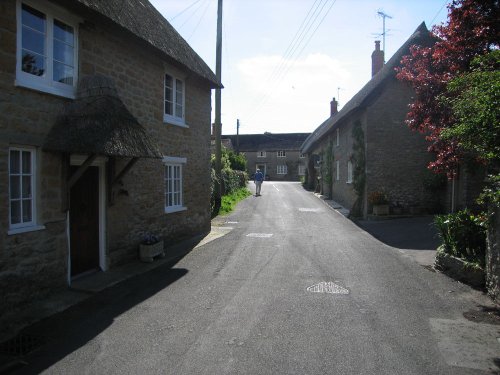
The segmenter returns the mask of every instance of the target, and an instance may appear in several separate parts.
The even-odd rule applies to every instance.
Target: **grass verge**
[[[221,205],[220,212],[219,210],[219,215],[224,215],[228,214],[233,211],[237,203],[242,200],[251,195],[251,193],[248,188],[241,188],[227,195],[222,196]]]

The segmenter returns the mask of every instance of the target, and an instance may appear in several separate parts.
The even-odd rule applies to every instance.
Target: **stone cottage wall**
[[[164,61],[163,56],[112,24],[101,25],[99,20],[86,19],[79,27],[79,77],[90,74],[104,74],[114,79],[120,96],[129,110],[159,143],[163,154],[170,156],[188,158],[183,170],[184,183],[183,187],[185,211],[165,214],[164,167],[161,160],[141,159],[123,179],[123,185],[116,190],[115,204],[106,210],[106,250],[110,267],[137,257],[137,248],[143,232],[149,231],[162,235],[167,243],[210,230],[210,190],[210,170],[209,163],[211,98],[209,86],[196,80],[192,75],[184,74],[186,87],[186,121],[189,127],[185,128],[163,123],[163,81],[165,72],[182,75],[183,71]],[[43,141],[67,99],[15,86],[16,68],[16,0],[0,1],[0,291],[0,316],[5,317],[8,313],[15,313],[15,306],[22,307],[23,301],[41,298],[48,292],[67,286],[68,258],[66,228],[66,213],[62,212],[61,175],[62,160],[60,154],[42,151]],[[8,236],[8,150],[11,145],[34,146],[37,150],[37,182],[38,222],[40,230]],[[127,161],[118,159],[116,171],[120,171]]]
[[[59,156],[41,151],[43,140],[61,109],[65,99],[33,91],[15,86],[16,58],[16,2],[12,0],[0,1],[0,301],[0,317],[14,316],[22,306],[21,301],[41,298],[53,289],[61,288],[66,285],[67,263],[66,215],[61,210],[61,165]],[[36,148],[38,178],[36,182],[37,222],[46,229],[24,233],[8,235],[9,219],[8,151],[10,146],[30,146]]]
[[[430,210],[435,193],[424,188],[424,181],[428,173],[426,167],[430,159],[430,155],[427,151],[427,147],[423,134],[411,131],[404,123],[412,93],[408,87],[395,79],[391,79],[366,111],[367,129],[365,134],[366,140],[366,186],[368,195],[376,191],[384,191],[392,204],[399,204],[412,213],[426,212]]]
[[[84,24],[80,29],[82,75],[101,74],[111,77],[115,81],[120,97],[131,112],[160,145],[160,151],[166,156],[188,158],[183,168],[183,201],[188,210],[165,214],[165,180],[164,167],[161,160],[141,159],[123,179],[123,186],[119,189],[114,205],[108,209],[108,243],[111,266],[137,257],[137,247],[145,231],[161,235],[167,243],[210,230],[210,191],[205,187],[210,186],[210,116],[211,109],[210,90],[207,84],[202,84],[171,64],[167,63],[154,51],[140,44],[131,43],[131,38],[123,34],[115,27]],[[185,79],[185,111],[186,123],[189,127],[185,128],[163,122],[163,105],[164,75],[168,72]],[[117,171],[125,164],[126,159],[117,165]]]

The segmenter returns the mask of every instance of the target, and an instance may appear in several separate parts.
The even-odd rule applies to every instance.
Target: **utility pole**
[[[236,149],[236,154],[239,155],[239,134],[240,122],[238,118],[237,120],[237,129],[236,144],[237,142]]]
[[[216,180],[214,185],[215,193],[215,200],[214,215],[218,215],[221,205],[221,199],[222,191],[221,186],[222,182],[221,163],[221,89],[219,86],[215,91],[215,167]],[[218,0],[217,25],[216,57],[216,75],[217,81],[221,86],[221,71],[222,49],[222,0]]]
[[[385,39],[386,35],[385,20],[387,18],[391,19],[394,18],[390,16],[383,12],[384,11],[379,10],[377,13],[379,16],[383,18],[383,30],[382,34],[383,38],[383,45],[384,57],[386,54],[386,50]],[[384,65],[385,63],[385,56],[384,58]]]

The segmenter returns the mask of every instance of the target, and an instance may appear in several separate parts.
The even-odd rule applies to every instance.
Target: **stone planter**
[[[376,215],[388,215],[389,213],[389,205],[387,204],[380,204],[376,205],[373,205],[373,214]]]
[[[151,263],[149,262],[153,262],[153,258],[157,256],[164,258],[165,254],[163,246],[164,244],[162,240],[153,244],[140,244],[139,252],[140,258],[141,261]]]
[[[471,266],[463,260],[450,255],[442,251],[438,250],[436,254],[435,263],[435,268],[455,279],[477,288],[483,288],[485,285],[485,274],[484,270],[478,267]]]

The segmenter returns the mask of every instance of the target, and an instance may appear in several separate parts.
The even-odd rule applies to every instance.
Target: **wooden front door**
[[[89,167],[72,188],[70,192],[70,235],[71,257],[71,277],[75,276],[85,272],[99,268],[99,171],[98,167]],[[78,167],[71,167],[72,174]]]

